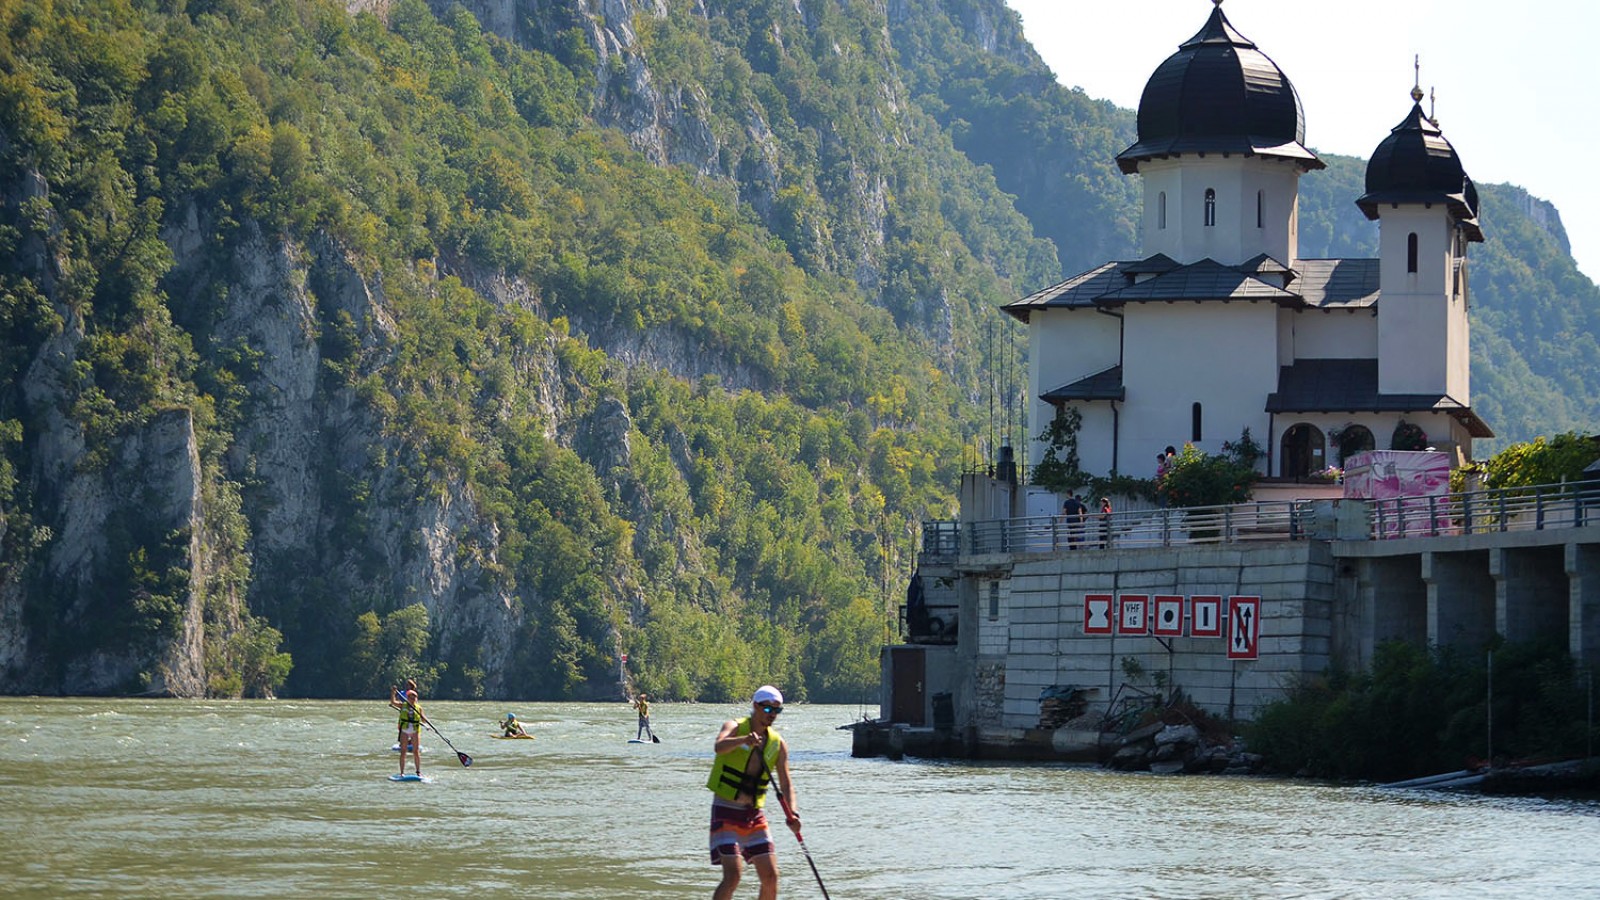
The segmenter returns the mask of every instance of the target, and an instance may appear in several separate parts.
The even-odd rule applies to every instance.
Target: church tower
[[[1464,406],[1470,405],[1468,334],[1467,244],[1484,240],[1478,221],[1478,195],[1451,144],[1444,138],[1436,122],[1422,112],[1420,86],[1412,88],[1413,109],[1375,150],[1366,171],[1365,194],[1356,202],[1368,218],[1380,221],[1380,285],[1378,374],[1380,394],[1445,396]]]
[[[1299,176],[1325,166],[1304,144],[1304,116],[1298,94],[1278,66],[1230,24],[1217,0],[1207,24],[1159,67],[1147,83],[1137,112],[1138,141],[1116,158],[1124,174],[1139,173],[1143,182],[1142,242],[1144,255],[1163,254],[1184,265],[1208,258],[1225,265],[1240,265],[1262,254],[1291,267],[1297,256],[1297,197]]]

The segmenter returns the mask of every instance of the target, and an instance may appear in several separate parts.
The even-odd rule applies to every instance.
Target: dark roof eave
[[[1386,204],[1443,203],[1447,206],[1465,232],[1468,240],[1474,242],[1484,242],[1484,237],[1475,212],[1462,194],[1445,194],[1423,191],[1385,191],[1366,193],[1355,201],[1368,220],[1380,220],[1379,206]]]
[[[1297,163],[1306,171],[1325,169],[1326,165],[1313,152],[1296,142],[1281,144],[1257,143],[1249,138],[1200,136],[1185,138],[1168,138],[1137,142],[1117,155],[1116,160],[1123,174],[1136,174],[1139,163],[1158,158],[1180,157],[1187,153],[1200,154],[1211,153],[1269,157],[1289,160]]]
[[[1308,414],[1313,413],[1443,413],[1459,421],[1473,438],[1494,438],[1494,432],[1471,408],[1462,406],[1448,407],[1422,402],[1411,404],[1378,403],[1367,406],[1360,404],[1329,404],[1323,407],[1311,408],[1302,404],[1290,405],[1276,391],[1268,396],[1264,411],[1275,414],[1290,413]]]

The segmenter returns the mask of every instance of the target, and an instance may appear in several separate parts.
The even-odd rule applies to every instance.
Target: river
[[[708,898],[717,878],[705,852],[710,741],[721,721],[742,712],[736,705],[654,704],[652,715],[661,744],[628,744],[636,723],[627,704],[426,703],[429,717],[474,764],[467,768],[432,732],[424,732],[424,784],[393,783],[395,720],[383,701],[204,701],[0,698],[0,894],[9,897],[367,897]],[[1571,898],[1600,896],[1600,804],[1398,791],[1250,778],[1133,776],[1088,768],[852,759],[843,725],[863,715],[860,707],[795,704],[779,720],[790,751],[806,842],[832,900],[1252,898]],[[784,898],[822,897],[792,834],[778,834]],[[536,740],[495,740],[491,728],[506,710],[518,713]],[[738,896],[756,894],[753,871]]]

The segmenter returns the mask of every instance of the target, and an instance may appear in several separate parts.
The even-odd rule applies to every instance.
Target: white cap
[[[776,703],[781,705],[784,702],[781,694],[777,688],[771,685],[765,685],[757,689],[753,697],[753,703]]]

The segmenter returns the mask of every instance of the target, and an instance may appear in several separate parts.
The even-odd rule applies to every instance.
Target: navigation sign
[[[1260,616],[1260,596],[1230,596],[1228,602],[1228,639],[1227,658],[1232,659],[1257,659],[1259,654]]]
[[[1118,634],[1147,634],[1149,626],[1148,617],[1148,595],[1123,595],[1120,601],[1118,627]]]
[[[1221,607],[1222,599],[1220,595],[1195,595],[1190,597],[1190,636],[1220,638],[1222,634],[1222,612]]]
[[[1153,599],[1154,616],[1153,633],[1159,636],[1182,636],[1184,620],[1183,611],[1183,597],[1179,595],[1155,595]]]
[[[1111,594],[1086,594],[1084,604],[1084,634],[1112,634],[1111,610],[1113,598]]]

